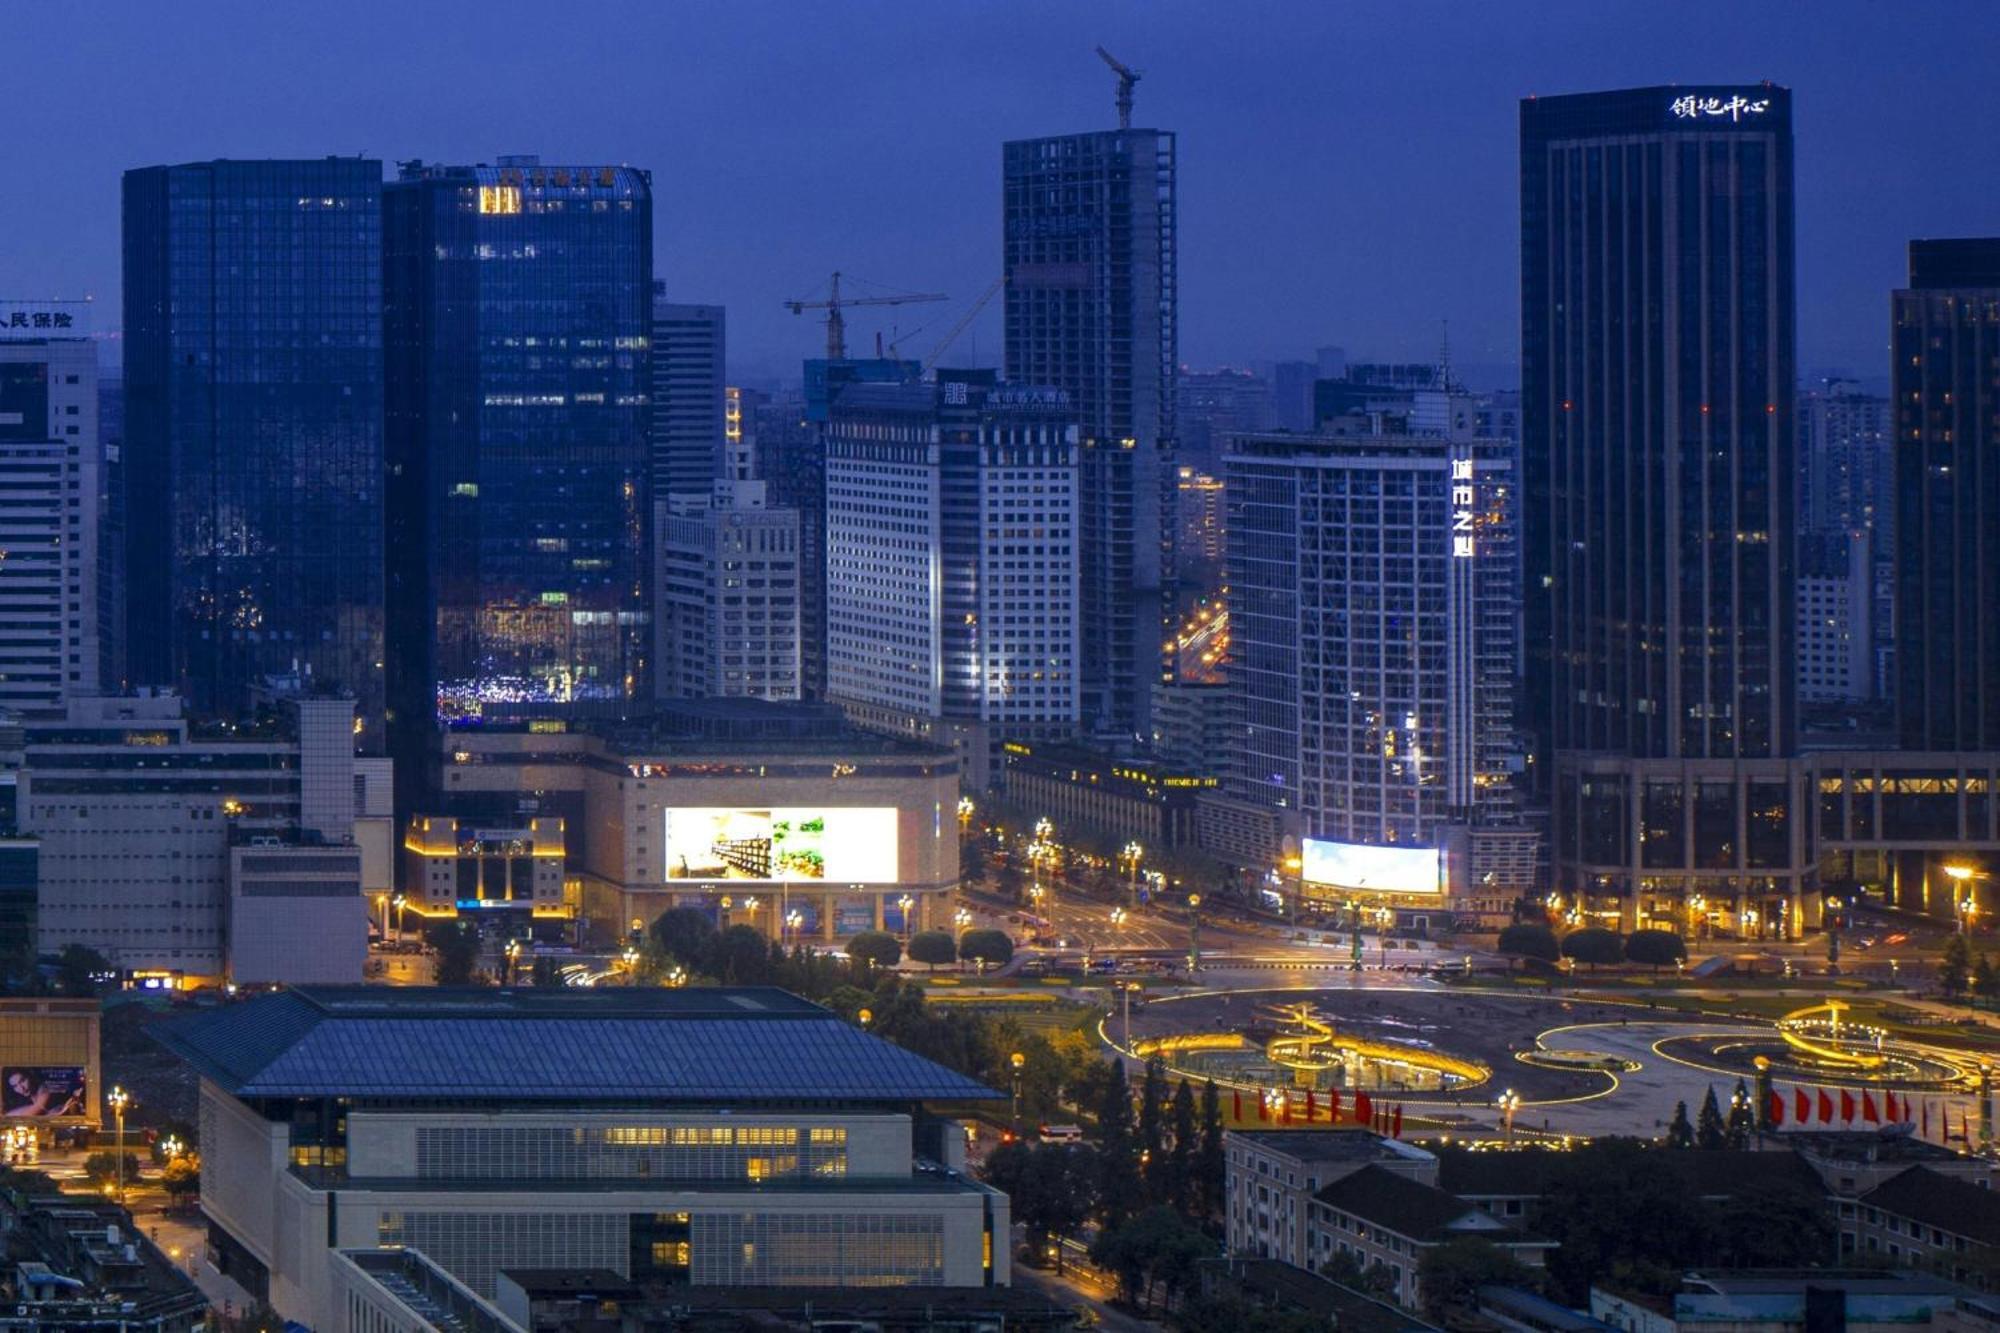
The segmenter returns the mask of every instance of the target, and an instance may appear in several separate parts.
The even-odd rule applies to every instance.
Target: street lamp
[[[130,1101],[130,1095],[120,1086],[115,1086],[107,1095],[107,1103],[113,1112],[116,1129],[115,1150],[116,1196],[121,1202],[125,1195],[124,1116]]]
[[[522,949],[521,942],[517,937],[507,941],[503,950],[506,966],[505,970],[508,984],[512,983]]]
[[[897,904],[901,912],[902,931],[905,941],[909,940],[912,925],[911,916],[912,909],[915,905],[915,900],[909,893],[898,897]]]
[[[396,939],[400,943],[404,934],[404,914],[408,900],[405,894],[399,892],[395,894],[391,900],[391,905],[396,909]]]
[[[1958,933],[1962,935],[1969,933],[1971,920],[1977,913],[1976,893],[1974,887],[1975,881],[1989,877],[1974,867],[1961,864],[1946,864],[1942,868],[1947,876],[1959,886],[1960,892],[1955,895]]]
[[[962,833],[968,829],[976,810],[974,801],[968,796],[961,796],[957,803],[957,815]]]
[[[783,918],[783,933],[786,937],[795,936],[803,923],[803,913],[798,909],[792,909]],[[781,939],[781,944],[788,941]]]
[[[1187,898],[1190,925],[1189,966],[1190,981],[1192,982],[1199,968],[1199,919],[1198,910],[1201,900],[1199,893],[1190,893]]]
[[[1137,893],[1138,873],[1144,850],[1141,844],[1134,840],[1125,844],[1122,850],[1122,858],[1126,861],[1128,872],[1129,893],[1133,906],[1137,905]]]
[[[1012,1125],[1014,1136],[1019,1139],[1021,1132],[1021,1110],[1022,1074],[1025,1063],[1025,1055],[1019,1051],[1011,1052],[1009,1059],[1012,1073]]]
[[[1503,1092],[1497,1100],[1497,1106],[1502,1116],[1503,1135],[1506,1141],[1512,1143],[1515,1115],[1522,1103],[1520,1095],[1514,1090],[1510,1088]]]

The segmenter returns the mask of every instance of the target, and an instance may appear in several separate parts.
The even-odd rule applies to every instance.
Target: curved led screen
[[[1405,894],[1439,894],[1443,888],[1441,851],[1434,848],[1389,847],[1309,839],[1303,840],[1302,879],[1307,883],[1357,891]]]

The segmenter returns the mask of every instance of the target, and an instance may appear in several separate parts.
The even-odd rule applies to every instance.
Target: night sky
[[[1800,371],[1882,377],[1888,289],[1900,281],[1908,237],[2000,232],[1993,145],[2000,142],[2000,12],[1990,3],[1377,3],[846,3],[307,3],[13,3],[0,10],[0,296],[96,296],[101,331],[118,325],[119,174],[129,166],[220,157],[367,156],[461,162],[534,151],[550,162],[629,162],[654,172],[657,272],[676,299],[728,305],[733,376],[793,378],[821,332],[778,302],[813,293],[835,267],[885,288],[944,290],[954,303],[855,315],[851,338],[899,324],[921,355],[998,273],[1000,141],[1113,125],[1113,78],[1091,52],[1098,42],[1141,71],[1136,122],[1180,132],[1182,360],[1198,367],[1304,355],[1326,342],[1364,358],[1431,358],[1447,318],[1456,360],[1476,382],[1510,381],[1517,337],[1516,98],[1651,83],[1775,80],[1796,91]],[[997,300],[951,359],[998,360]]]

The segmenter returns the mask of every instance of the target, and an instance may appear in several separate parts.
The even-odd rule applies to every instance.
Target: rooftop
[[[1431,1155],[1426,1150],[1360,1129],[1330,1129],[1280,1130],[1230,1130],[1231,1137],[1305,1161],[1318,1162],[1335,1161],[1344,1162],[1401,1161],[1420,1160]]]
[[[1319,1202],[1419,1242],[1440,1242],[1465,1233],[1499,1233],[1497,1243],[1546,1243],[1514,1230],[1456,1195],[1371,1164],[1338,1179],[1314,1195]]]
[[[1860,1198],[1860,1203],[1987,1245],[2000,1244],[2000,1193],[1916,1165],[1894,1176]]]
[[[370,1099],[583,1103],[785,1101],[886,1102],[1001,1098],[1002,1094],[850,1025],[824,1009],[775,988],[439,989],[374,987],[305,987],[224,1006],[166,1024],[159,1039],[202,1074],[239,1098],[344,1097]]]
[[[1794,1185],[1816,1194],[1824,1192],[1818,1174],[1795,1153],[1748,1150],[1682,1151],[1657,1148],[1659,1169],[1676,1173],[1686,1189],[1701,1198],[1728,1197],[1754,1189]],[[1542,1150],[1488,1151],[1442,1148],[1438,1150],[1440,1188],[1464,1197],[1535,1197],[1544,1194],[1573,1159],[1567,1154]]]

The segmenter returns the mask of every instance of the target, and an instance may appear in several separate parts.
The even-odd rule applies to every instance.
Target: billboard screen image
[[[0,1118],[39,1118],[80,1117],[87,1114],[85,1068],[76,1066],[8,1066],[0,1070]]]
[[[667,880],[737,880],[770,882],[833,881],[855,883],[893,883],[897,874],[897,810],[889,808],[779,808],[767,809],[669,808],[665,813],[664,862]]]
[[[1435,848],[1389,847],[1307,839],[1303,841],[1302,878],[1305,883],[1362,891],[1409,894],[1437,894],[1443,891],[1441,853]]]

